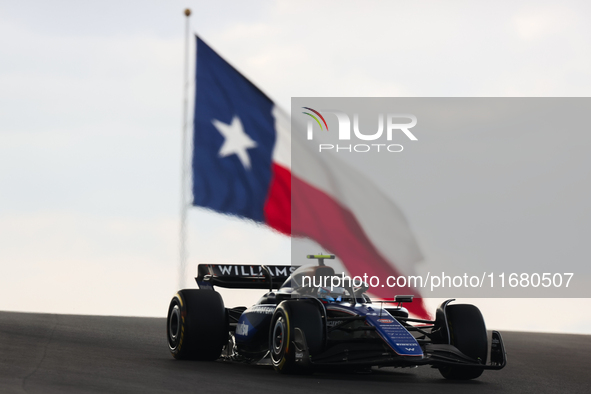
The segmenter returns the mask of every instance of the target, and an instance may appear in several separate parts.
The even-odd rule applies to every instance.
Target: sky
[[[467,1],[432,2],[324,1],[112,1],[90,2],[60,1],[0,1],[0,252],[0,310],[109,315],[164,316],[170,299],[178,287],[178,266],[183,72],[184,8],[192,8],[191,28],[287,111],[292,97],[313,96],[340,97],[587,97],[591,89],[591,31],[586,19],[591,7],[586,1],[549,2]],[[189,257],[185,286],[194,286],[193,277],[198,262],[290,264],[290,239],[258,225],[191,207],[187,234]],[[483,310],[489,328],[523,330],[591,333],[588,300],[476,300],[471,300]],[[559,322],[539,323],[538,305],[563,310],[565,318]],[[224,292],[228,304],[243,297],[243,292]],[[439,300],[428,301],[434,307]]]

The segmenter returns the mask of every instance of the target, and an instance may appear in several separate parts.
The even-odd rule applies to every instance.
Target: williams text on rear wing
[[[298,266],[260,265],[220,264],[198,264],[198,275],[196,278],[197,283],[201,289],[217,286],[227,288],[260,289],[269,289],[271,285],[274,289],[278,289]],[[273,283],[269,283],[268,275],[264,269],[266,267]]]

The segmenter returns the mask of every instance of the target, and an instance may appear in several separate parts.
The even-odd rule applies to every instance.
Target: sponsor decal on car
[[[263,277],[263,273],[262,266],[230,265],[211,265],[212,275],[221,277],[225,276],[248,277]],[[268,266],[270,273],[273,277],[287,277],[298,267],[294,266]]]
[[[248,330],[249,328],[247,324],[243,323],[239,323],[236,327],[236,334],[242,336],[247,336],[248,334]]]
[[[327,327],[332,328],[340,325],[344,323],[344,321],[340,320],[334,320],[332,321],[327,321],[326,323]]]
[[[391,319],[377,319],[378,322],[387,324],[395,322]]]
[[[275,309],[275,306],[253,306],[249,311],[258,313],[267,314],[273,314]]]

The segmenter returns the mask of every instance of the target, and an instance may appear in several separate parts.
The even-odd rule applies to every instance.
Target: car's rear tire
[[[211,290],[184,289],[178,292],[172,299],[168,310],[167,323],[167,338],[170,351],[174,358],[179,359],[214,360],[220,357],[223,346],[227,343],[228,333],[228,325],[223,300],[219,293]]]
[[[486,362],[488,347],[487,333],[483,317],[480,311],[476,306],[467,304],[447,305],[446,312],[447,320],[451,344],[453,345],[466,355],[484,364]],[[446,365],[439,367],[439,371],[445,379],[462,380],[467,380],[476,378],[480,376],[484,369],[479,367],[453,366]]]
[[[269,335],[269,348],[272,362],[275,370],[281,373],[302,373],[311,372],[311,369],[302,366],[296,363],[295,356],[296,351],[294,343],[295,333],[294,329],[298,328],[304,333],[310,356],[321,351],[324,344],[324,337],[325,329],[321,314],[317,306],[311,303],[303,301],[284,301],[279,304],[274,313],[271,323]]]

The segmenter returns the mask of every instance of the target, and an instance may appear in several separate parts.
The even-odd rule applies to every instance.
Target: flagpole
[[[178,288],[181,289],[184,287],[187,256],[186,245],[186,228],[188,208],[187,199],[187,149],[188,101],[189,79],[189,35],[191,10],[187,8],[184,12],[186,17],[185,22],[185,42],[184,65],[184,89],[182,131],[182,144],[181,167],[181,200],[179,242],[179,264]]]

